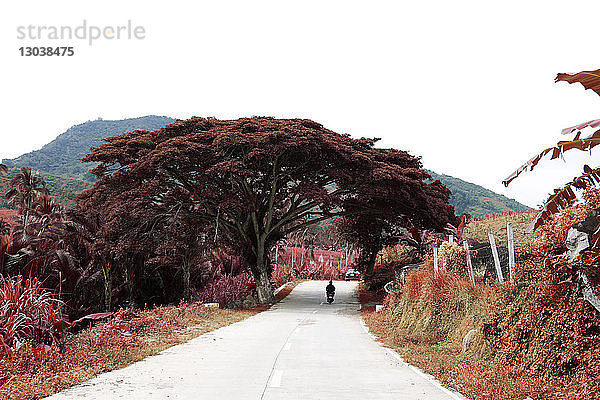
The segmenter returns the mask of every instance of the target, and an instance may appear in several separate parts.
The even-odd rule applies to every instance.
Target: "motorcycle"
[[[334,296],[335,292],[328,292],[327,295],[327,301],[330,305],[334,300]]]

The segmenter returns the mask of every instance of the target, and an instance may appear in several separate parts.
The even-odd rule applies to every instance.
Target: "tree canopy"
[[[116,228],[124,220],[136,214],[141,218],[169,219],[182,218],[204,225],[204,234],[198,236],[198,240],[214,239],[238,251],[252,269],[260,302],[269,302],[274,299],[268,279],[271,269],[269,253],[276,242],[292,232],[336,216],[353,217],[371,215],[381,220],[402,224],[408,221],[421,228],[441,229],[455,219],[453,207],[448,204],[450,193],[440,182],[426,183],[430,176],[422,167],[419,159],[401,150],[375,148],[376,139],[357,139],[330,131],[312,120],[257,117],[234,120],[195,118],[180,120],[155,132],[137,131],[106,139],[106,143],[92,150],[82,161],[101,163],[92,172],[100,179],[93,188],[80,195],[79,202],[84,209],[104,210],[107,226]],[[145,198],[145,202],[130,202],[134,198]],[[112,234],[108,227],[104,234],[108,236]]]

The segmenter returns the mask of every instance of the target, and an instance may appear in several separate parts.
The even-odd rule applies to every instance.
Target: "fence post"
[[[275,260],[275,265],[278,266],[278,242],[276,245]]]
[[[454,243],[454,237],[451,233],[449,236],[449,243]]]
[[[470,256],[469,248],[466,238],[463,242],[463,245],[466,252],[466,258],[469,276],[473,285],[475,286],[474,272],[473,271],[472,264]]]
[[[434,260],[434,276],[437,277],[439,269],[438,266],[438,251],[437,247],[435,247],[433,248]]]
[[[490,246],[492,251],[493,256],[496,270],[498,279],[500,283],[504,282],[503,274],[502,272],[500,263],[494,237],[492,233],[488,233],[488,237],[490,242]]]
[[[509,281],[514,283],[513,269],[514,271],[515,264],[514,241],[514,239],[512,223],[508,222],[507,225],[508,248],[508,253]]]

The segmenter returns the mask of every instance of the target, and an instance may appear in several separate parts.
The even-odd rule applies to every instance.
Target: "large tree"
[[[450,192],[438,183],[425,183],[431,177],[423,170],[419,159],[399,150],[375,148],[376,139],[356,139],[333,132],[310,120],[257,117],[223,121],[196,117],[185,121],[178,121],[155,132],[137,131],[106,139],[106,143],[94,149],[82,160],[101,163],[92,172],[101,179],[79,199],[91,207],[102,208],[144,188],[152,191],[152,204],[173,214],[184,213],[209,225],[213,234],[241,254],[254,273],[260,303],[272,302],[274,298],[270,285],[270,251],[278,240],[295,231],[336,216],[369,214],[398,221],[400,217],[409,218],[416,226],[441,229],[454,218],[454,210],[448,203]]]

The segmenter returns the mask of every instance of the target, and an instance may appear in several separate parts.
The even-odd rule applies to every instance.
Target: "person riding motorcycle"
[[[332,299],[335,293],[335,287],[332,282],[332,280],[330,280],[328,285],[326,287],[326,292],[328,299],[330,296]]]

